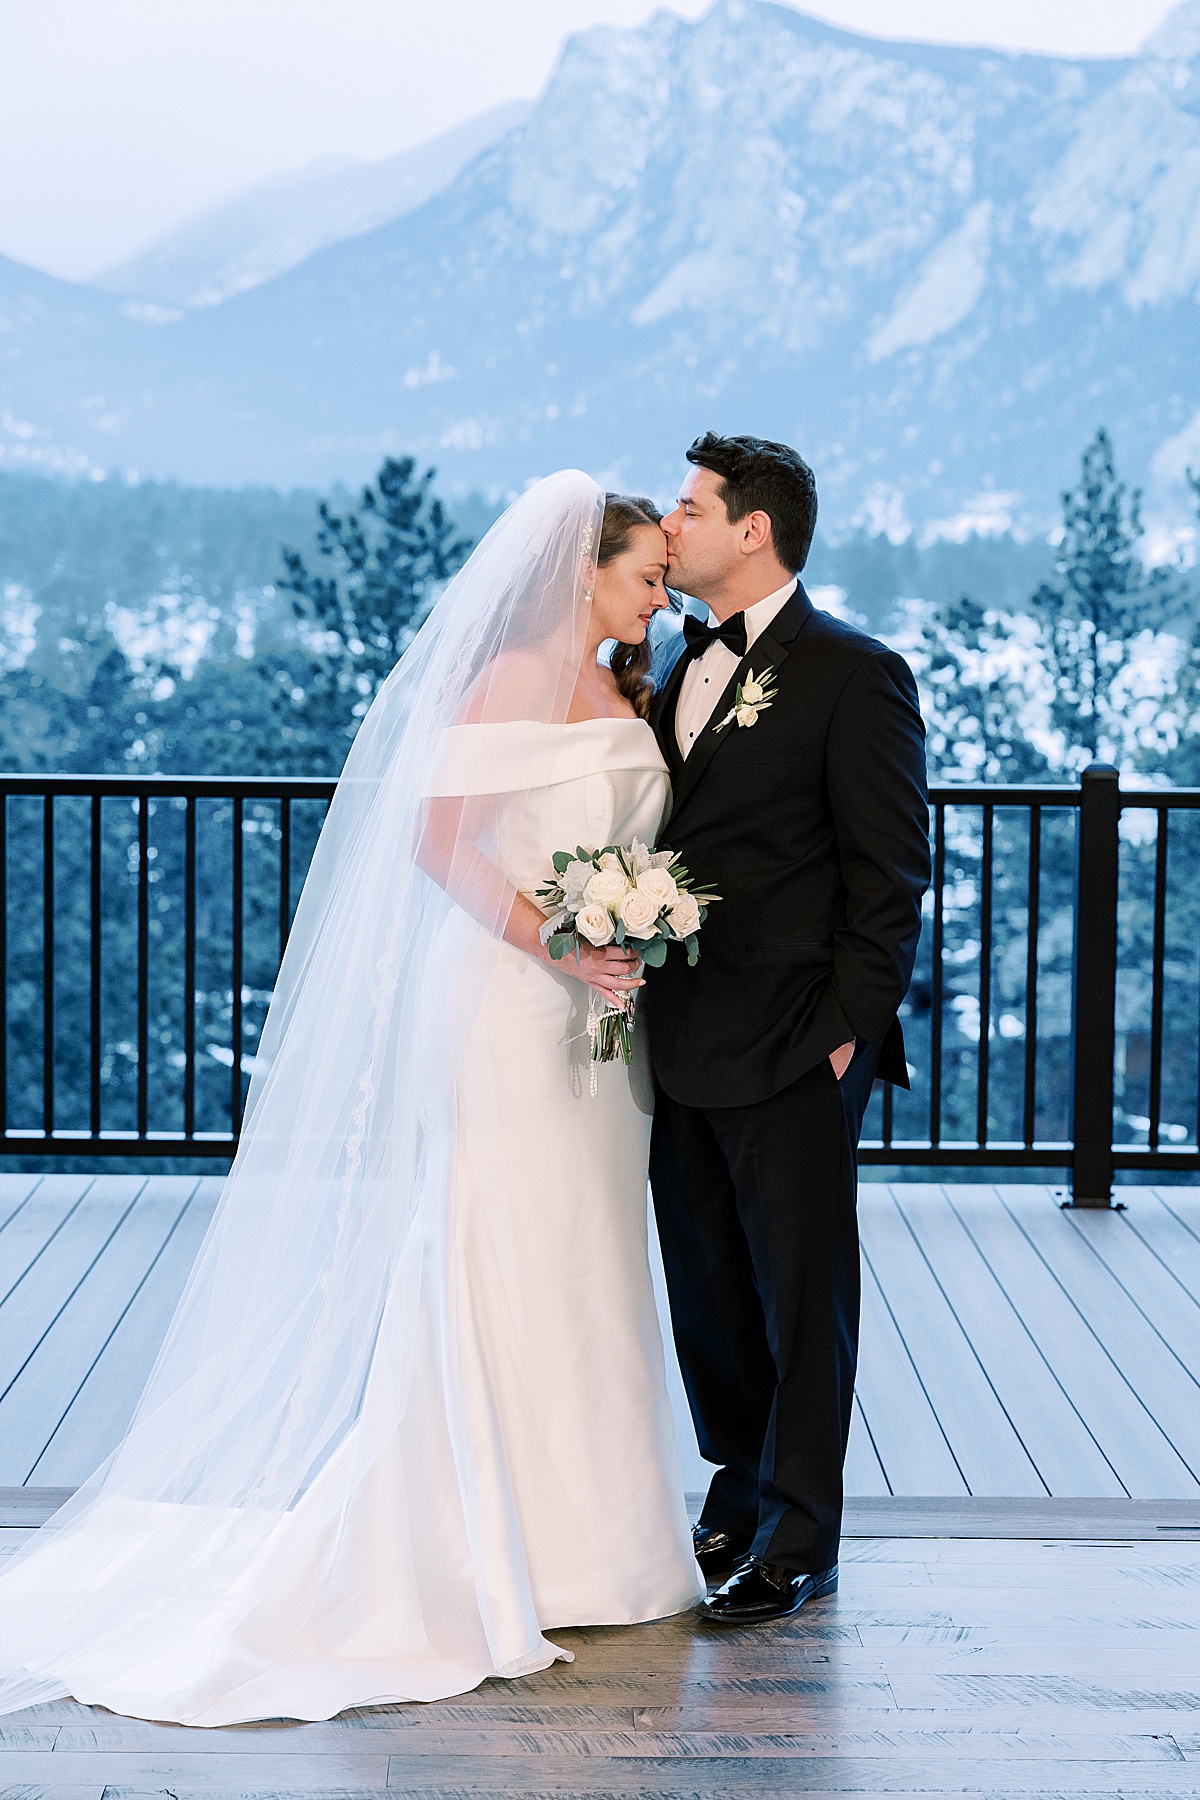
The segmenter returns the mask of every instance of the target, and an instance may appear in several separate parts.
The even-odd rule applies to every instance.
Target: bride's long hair
[[[131,1424],[111,1457],[0,1576],[0,1711],[83,1690],[97,1661],[155,1671],[155,1717],[172,1717],[170,1688],[193,1694],[205,1677],[178,1648],[253,1629],[283,1541],[293,1557],[324,1531],[334,1545],[347,1500],[407,1405],[416,1308],[435,1212],[449,1176],[438,1155],[445,1107],[453,1104],[453,1055],[472,1019],[474,970],[457,970],[451,998],[428,977],[456,897],[488,930],[501,934],[516,890],[489,858],[502,803],[535,778],[503,749],[523,721],[544,727],[538,785],[552,782],[584,648],[605,510],[604,490],[585,474],[567,470],[533,486],[497,521],[436,603],[411,646],[381,688],[352,746],[306,880],[254,1066],[240,1146],[214,1218]],[[448,743],[469,702],[471,719],[499,727],[482,794],[455,786]],[[444,884],[426,874],[418,850],[432,795],[463,795]]]

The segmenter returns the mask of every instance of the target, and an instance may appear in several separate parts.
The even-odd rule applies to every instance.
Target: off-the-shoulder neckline
[[[594,724],[643,726],[648,729],[653,730],[648,721],[640,717],[629,717],[618,715],[595,715],[582,720],[554,722],[524,719],[465,722],[456,729],[497,728],[507,726],[521,726],[552,730],[571,729]]]

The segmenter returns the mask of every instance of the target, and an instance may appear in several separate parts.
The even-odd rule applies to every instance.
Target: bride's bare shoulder
[[[549,687],[545,657],[529,649],[503,650],[484,666],[469,689],[455,722],[459,724],[492,723],[548,717],[555,698]]]

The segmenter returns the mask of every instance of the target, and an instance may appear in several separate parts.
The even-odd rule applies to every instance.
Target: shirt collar
[[[748,650],[755,641],[767,628],[797,588],[798,577],[793,576],[784,586],[745,609],[744,614]],[[709,618],[715,624],[715,617],[710,613]]]

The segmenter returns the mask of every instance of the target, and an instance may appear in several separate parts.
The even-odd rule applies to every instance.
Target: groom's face
[[[738,565],[744,525],[730,523],[721,491],[722,478],[707,468],[693,467],[682,485],[676,508],[661,521],[668,545],[668,585],[700,600],[725,582]]]

